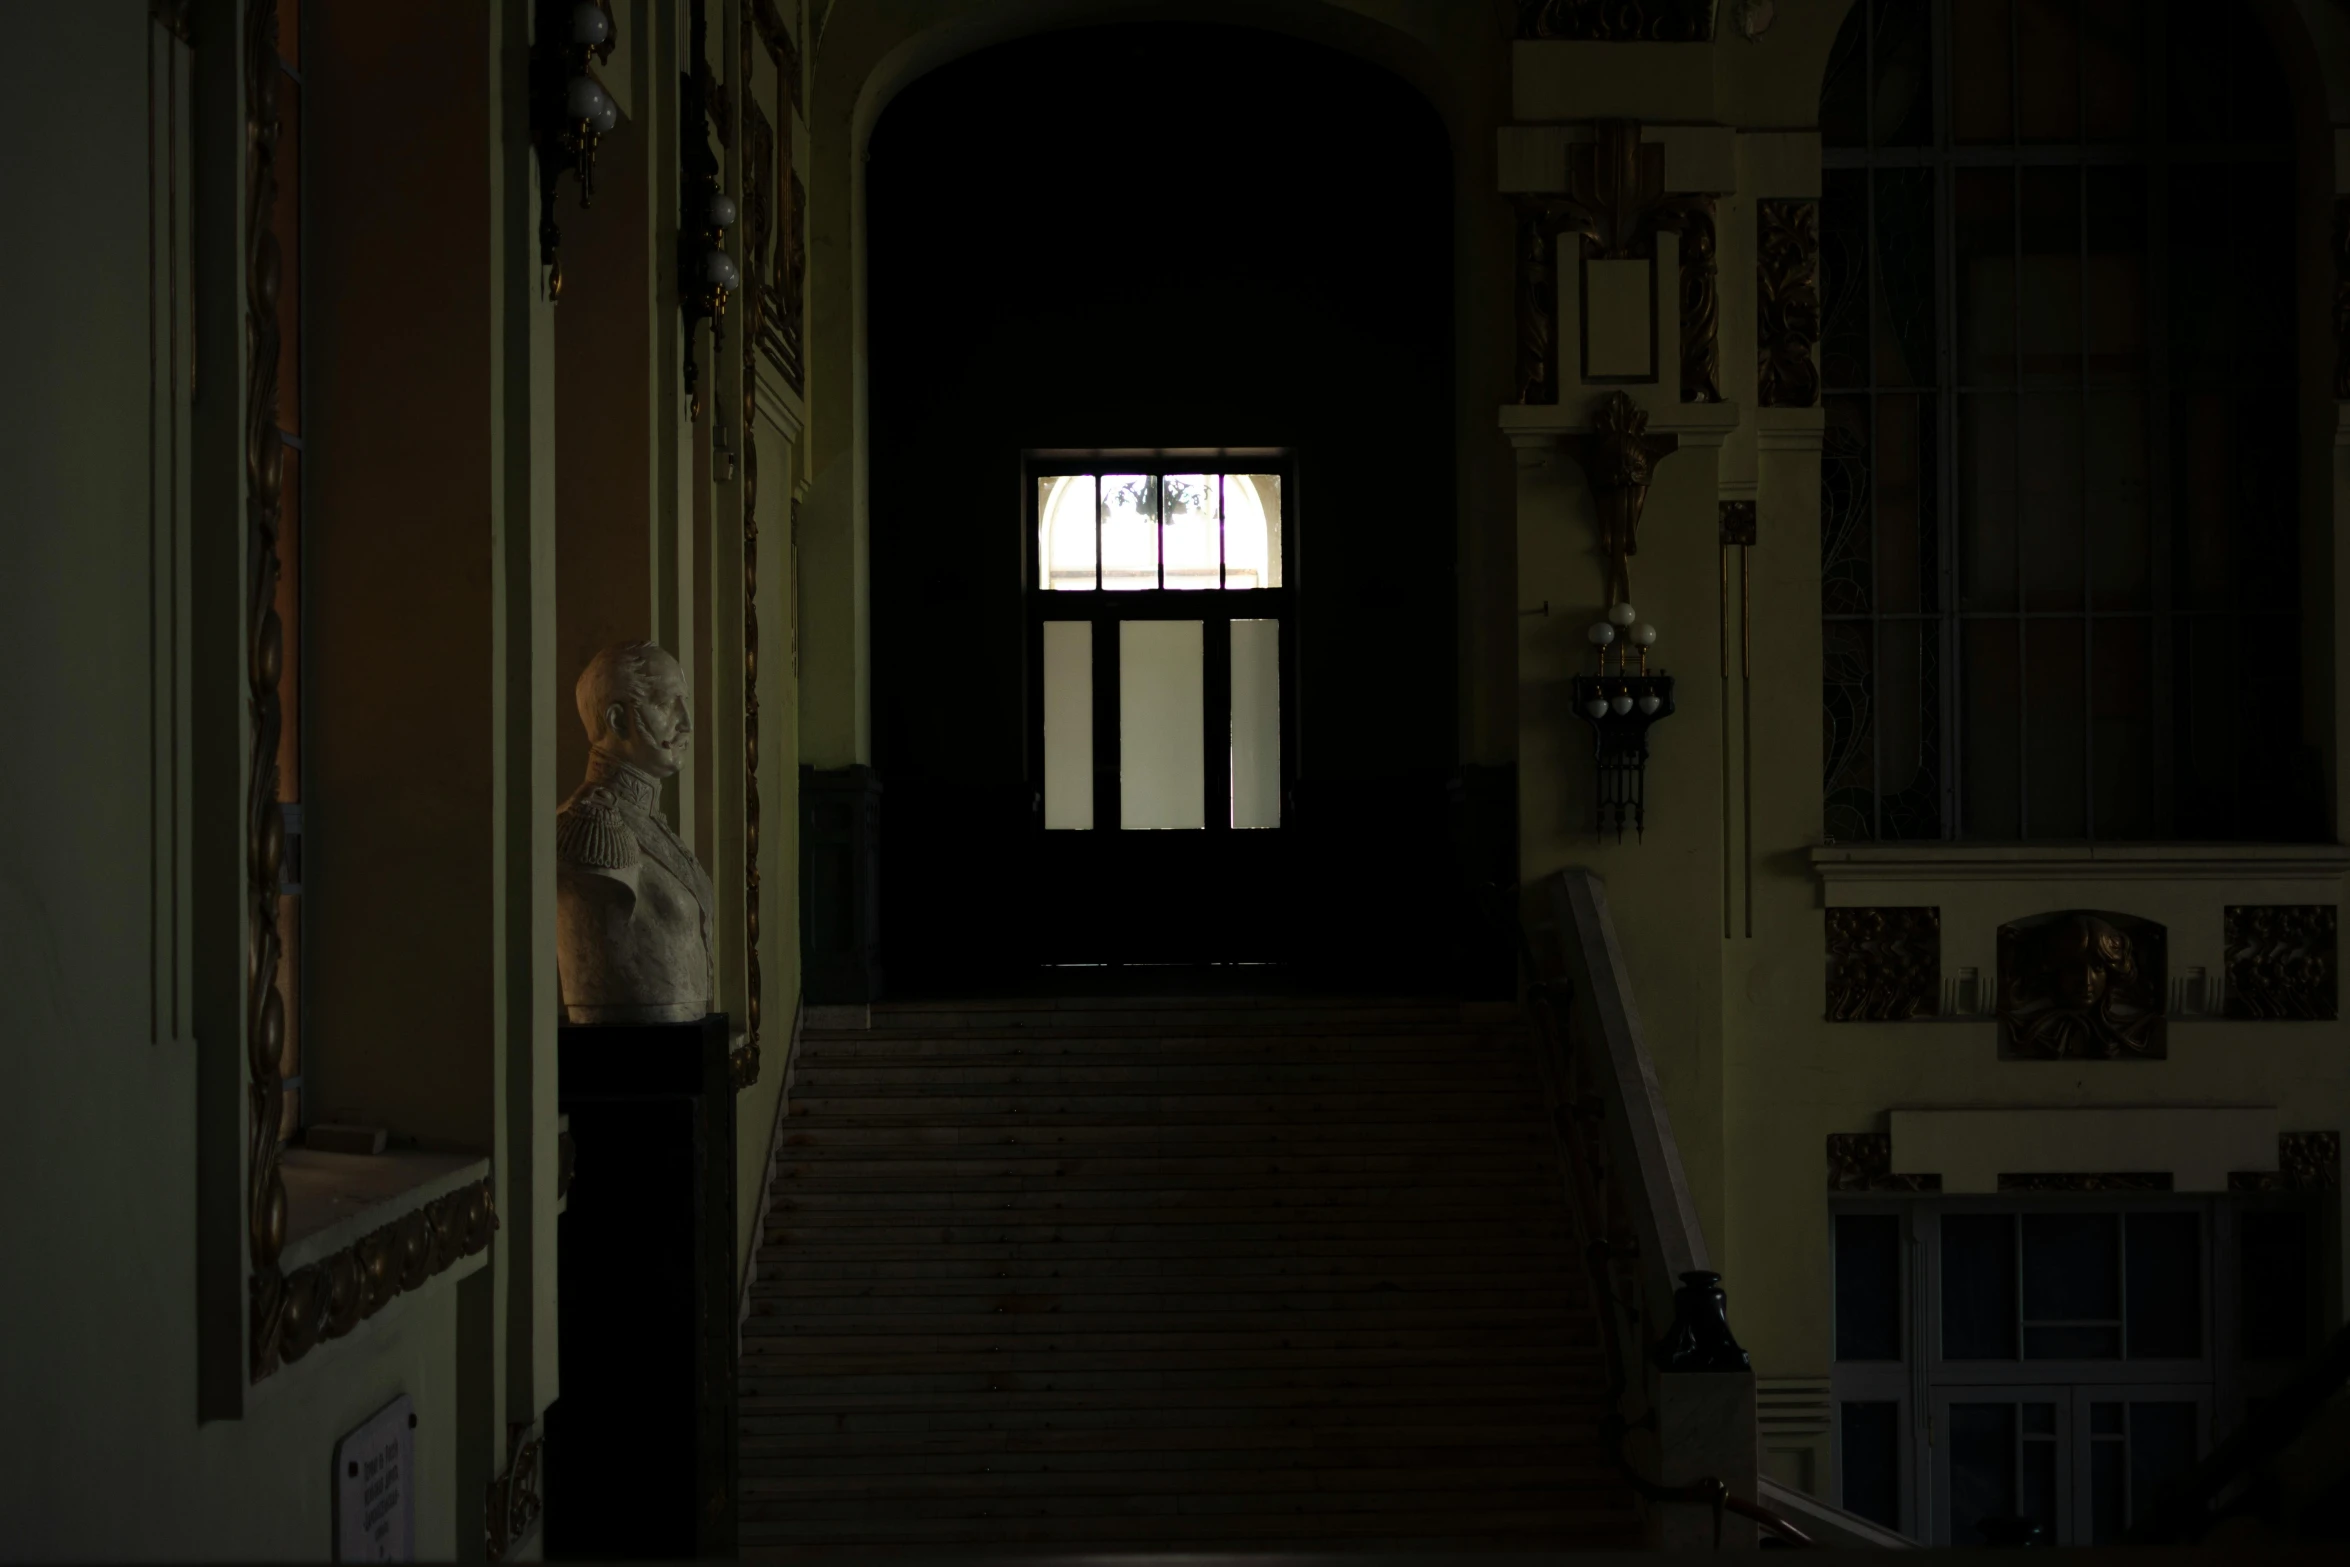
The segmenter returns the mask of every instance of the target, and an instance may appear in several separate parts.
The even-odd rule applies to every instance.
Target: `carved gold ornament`
[[[1999,1017],[2006,1055],[2022,1059],[2159,1059],[2166,1054],[2162,1015],[2166,986],[2166,932],[2154,922],[2110,912],[2066,911],[2002,925],[1998,938]]]

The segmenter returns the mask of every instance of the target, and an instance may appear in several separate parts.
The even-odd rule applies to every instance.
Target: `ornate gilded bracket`
[[[1631,601],[1628,560],[1637,552],[1637,534],[1655,463],[1678,450],[1677,434],[1647,434],[1648,415],[1626,394],[1616,390],[1602,400],[1593,415],[1590,433],[1558,437],[1560,446],[1575,457],[1583,469],[1595,499],[1602,550],[1607,559],[1606,601],[1610,607]]]
[[[1517,196],[1517,347],[1514,394],[1520,404],[1556,404],[1561,378],[1558,355],[1556,242],[1564,234],[1580,236],[1582,260],[1655,260],[1657,235],[1673,233],[1679,241],[1680,397],[1685,402],[1720,401],[1718,276],[1712,196],[1665,194],[1663,145],[1643,142],[1638,121],[1605,120],[1597,123],[1595,140],[1568,147],[1567,194]]]

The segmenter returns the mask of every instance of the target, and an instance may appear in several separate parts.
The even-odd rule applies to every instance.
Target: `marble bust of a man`
[[[603,649],[580,675],[574,695],[592,747],[586,780],[563,804],[558,819],[557,956],[566,1023],[654,1023],[698,1020],[709,1012],[714,985],[711,951],[714,892],[707,874],[658,812],[661,781],[680,771],[692,734],[682,670],[671,654],[649,643],[632,642]]]

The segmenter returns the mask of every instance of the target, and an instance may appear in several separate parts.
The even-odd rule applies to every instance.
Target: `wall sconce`
[[[582,209],[593,205],[594,159],[601,136],[617,127],[618,106],[591,73],[590,56],[608,62],[615,46],[614,21],[606,0],[540,0],[532,62],[532,129],[540,164],[541,221],[539,233],[542,265],[548,268],[547,298],[559,303],[563,281],[559,257],[560,231],[554,217],[557,187],[563,172],[576,173]]]
[[[688,336],[685,369],[690,416],[697,420],[702,407],[698,389],[698,367],[692,345],[692,330],[703,318],[711,322],[713,357],[723,352],[724,318],[727,304],[742,282],[738,266],[724,248],[725,231],[737,217],[737,203],[719,187],[714,172],[703,177],[706,194],[700,210],[701,227],[681,232],[679,278]]]
[[[1675,712],[1673,678],[1648,672],[1649,651],[1657,636],[1655,626],[1641,621],[1631,603],[1614,603],[1606,619],[1593,623],[1587,634],[1598,655],[1598,674],[1574,677],[1570,685],[1577,710],[1593,727],[1595,739],[1595,833],[1604,836],[1611,826],[1619,843],[1628,821],[1637,836],[1645,835],[1645,774],[1650,726]],[[1615,648],[1615,671],[1609,673],[1609,648]],[[1637,650],[1637,670],[1631,668]]]

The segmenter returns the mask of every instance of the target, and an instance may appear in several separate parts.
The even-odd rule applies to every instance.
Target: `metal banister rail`
[[[1721,1543],[1724,1512],[1742,1516],[1794,1546],[1814,1543],[1796,1525],[1709,1475],[1679,1486],[1659,1482],[1645,1468],[1669,1457],[1658,1449],[1657,1397],[1650,1347],[1684,1331],[1691,1278],[1711,1279],[1703,1237],[1600,881],[1586,869],[1556,872],[1540,889],[1556,955],[1546,962],[1512,911],[1527,979],[1527,1013],[1534,1028],[1540,1072],[1599,1314],[1612,1403],[1606,1438],[1620,1470],[1645,1503],[1711,1506],[1715,1544]],[[1724,1326],[1718,1342],[1745,1364]],[[1645,1409],[1632,1413],[1635,1388]]]

